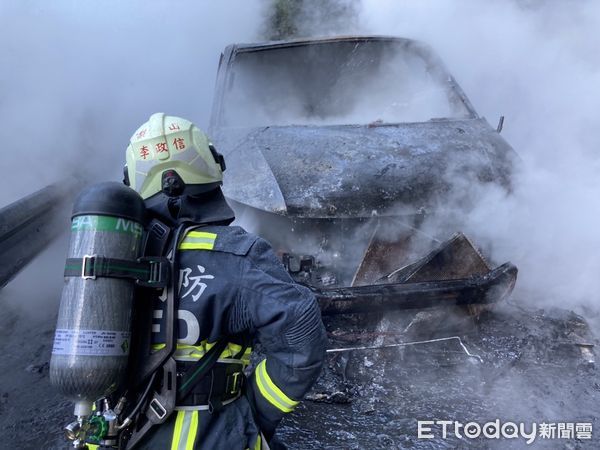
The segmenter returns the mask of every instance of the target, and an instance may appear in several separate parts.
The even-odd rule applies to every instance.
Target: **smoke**
[[[121,180],[126,146],[131,135],[152,113],[160,111],[189,118],[202,127],[207,127],[220,52],[230,43],[256,40],[263,15],[263,4],[258,1],[205,2],[156,0],[151,2],[110,0],[101,2],[17,0],[0,2],[0,125],[0,140],[2,144],[2,188],[0,192],[0,206],[10,203],[50,183],[69,184],[75,179],[90,184],[106,180]],[[38,311],[56,311],[62,283],[62,263],[66,255],[66,243],[63,238],[50,247],[1,292],[2,301],[24,312],[27,318],[37,317],[36,308],[46,305]],[[68,230],[68,212],[64,211],[64,230]]]
[[[359,33],[401,36],[425,41],[441,56],[480,114],[494,127],[502,114],[506,119],[502,135],[521,156],[510,196],[500,189],[451,172],[456,195],[439,206],[437,215],[423,225],[426,232],[444,239],[455,230],[463,230],[497,262],[512,261],[521,269],[516,294],[520,300],[546,305],[595,306],[600,288],[600,259],[595,249],[600,248],[600,179],[597,175],[600,164],[600,134],[597,130],[597,106],[600,102],[600,41],[594,37],[600,24],[600,5],[593,1],[540,2],[536,1],[481,2],[473,0],[417,2],[383,0],[355,2],[331,0],[320,8],[303,1],[274,1],[267,23],[270,36],[283,37]],[[301,117],[295,109],[277,107],[278,118]],[[368,103],[359,109],[370,109]]]
[[[448,174],[453,176],[454,194],[437,208],[437,214],[423,225],[423,232],[443,239],[456,230],[462,230],[496,262],[513,261],[519,268],[519,276],[514,295],[515,301],[549,308],[554,305],[583,312],[597,336],[600,280],[600,257],[594,249],[600,248],[600,180],[598,176],[600,134],[596,127],[596,109],[600,101],[600,80],[599,39],[593,39],[600,24],[600,4],[589,2],[557,2],[535,3],[458,1],[454,2],[400,2],[363,0],[363,32],[411,37],[427,42],[436,50],[471,100],[476,110],[494,126],[500,114],[506,116],[503,136],[521,156],[511,194],[490,185],[480,185],[470,178],[457,176],[451,166]],[[537,338],[538,354],[523,352],[525,370],[502,370],[490,378],[483,371],[471,380],[472,386],[486,386],[476,395],[478,404],[488,404],[493,417],[564,417],[593,416],[590,405],[564,400],[554,403],[554,396],[535,390],[541,378],[558,398],[562,392],[578,392],[573,376],[566,385],[546,368],[540,370],[525,361],[540,362],[539,355],[560,338],[549,322],[540,325],[527,310],[508,320],[505,327],[518,335],[519,324],[526,323],[526,331]],[[434,374],[435,384],[445,386],[463,378],[459,372],[446,370]],[[520,352],[518,341],[501,340],[503,351]],[[448,415],[468,415],[458,400]],[[432,317],[421,328],[440,331]],[[448,322],[448,311],[439,312],[439,323]],[[553,355],[556,361],[569,361],[568,356]],[[491,335],[502,336],[502,330],[492,331]],[[459,397],[468,398],[468,388]],[[491,339],[483,344],[488,352]]]
[[[325,13],[318,22],[305,21],[299,13],[295,20],[296,31],[278,36],[285,38],[311,35],[307,30],[319,23],[315,35],[346,34],[376,34],[408,37],[426,42],[440,55],[479,113],[495,126],[500,115],[507,117],[502,135],[520,155],[510,194],[501,187],[482,183],[462,171],[458,165],[448,167],[447,177],[451,177],[454,188],[422,225],[423,234],[445,240],[455,231],[462,230],[496,263],[511,261],[519,267],[519,278],[514,295],[518,303],[550,308],[556,306],[582,312],[595,330],[598,326],[600,309],[598,305],[600,258],[595,251],[600,245],[598,232],[600,219],[600,183],[598,176],[600,134],[595,130],[596,107],[600,102],[600,62],[597,58],[600,42],[592,37],[600,24],[600,6],[592,2],[480,2],[463,0],[456,2],[400,2],[364,0],[360,5],[355,4],[351,19],[341,24],[336,17],[329,25]],[[381,109],[372,95],[353,110],[330,100],[337,98],[348,99],[339,76],[329,76],[326,81],[312,80],[318,70],[304,70],[307,62],[318,58],[315,52],[300,65],[295,65],[282,75],[271,69],[283,65],[271,64],[269,84],[262,87],[252,72],[264,73],[265,67],[248,67],[235,78],[239,84],[247,76],[247,86],[242,90],[273,101],[249,102],[253,108],[237,108],[234,123],[250,119],[256,124],[275,123],[325,124],[330,123],[368,123],[379,118]],[[323,264],[343,267],[321,238],[321,231],[310,241],[310,232],[297,247],[318,257]],[[426,238],[412,241],[407,254],[413,257],[424,255],[434,243]],[[369,224],[348,233],[337,231],[342,242],[364,242],[363,231],[373,226]],[[295,77],[306,85],[313,84],[323,91],[305,98],[297,93]],[[384,227],[378,235],[392,241],[399,240],[404,229]],[[381,89],[362,89],[377,94],[384,99],[391,98],[389,89],[379,79],[375,84]],[[283,229],[264,219],[265,235],[275,238]],[[344,248],[345,263],[362,258],[362,247],[353,254]],[[331,55],[327,59],[331,68],[340,69]],[[327,88],[338,93],[328,98]],[[255,103],[261,104],[266,110],[256,110]],[[321,103],[331,110],[320,110]]]
[[[454,178],[455,196],[441,204],[436,216],[424,225],[425,231],[444,238],[454,230],[463,229],[498,262],[512,261],[521,269],[516,294],[521,300],[547,305],[596,306],[600,289],[600,258],[595,249],[600,248],[600,179],[597,175],[600,164],[600,133],[595,125],[598,120],[597,106],[600,102],[600,41],[594,38],[600,25],[600,4],[593,1],[540,2],[536,1],[483,2],[472,0],[418,2],[383,0],[364,0],[360,2],[330,1],[324,8],[308,7],[306,2],[275,2],[295,6],[294,27],[275,27],[282,22],[268,22],[283,37],[358,33],[392,35],[417,39],[428,43],[441,56],[480,114],[494,127],[502,114],[506,117],[503,136],[521,156],[511,195],[489,185],[482,186],[467,178]]]
[[[475,180],[450,171],[456,195],[441,204],[435,217],[424,224],[425,232],[445,238],[458,229],[464,231],[497,262],[512,261],[520,268],[520,274],[515,295],[523,301],[546,305],[594,306],[600,286],[600,258],[593,249],[600,248],[600,204],[600,182],[598,178],[600,137],[594,126],[597,121],[597,106],[600,102],[600,62],[596,56],[600,49],[600,41],[593,38],[600,23],[600,4],[589,0],[578,2],[499,1],[479,2],[472,0],[420,2],[365,0],[361,2],[333,0],[318,6],[309,1],[270,1],[265,23],[265,37],[288,38],[321,35],[365,33],[408,37],[427,42],[441,56],[480,114],[494,126],[501,115],[507,117],[502,135],[521,156],[510,196],[503,190],[490,185],[474,186]],[[359,110],[377,110],[373,96],[346,116],[314,114],[307,119],[305,110],[289,104],[290,95],[262,96],[286,100],[287,104],[272,107],[280,121],[315,123],[339,122],[368,123],[380,117],[369,113],[361,118]],[[270,83],[268,89],[294,92],[291,86]],[[237,112],[258,121],[263,120],[263,110],[254,115]],[[281,80],[293,80],[293,74],[286,74]],[[263,92],[259,89],[245,89],[246,92]],[[386,90],[380,89],[384,98],[388,97]],[[303,68],[294,66],[295,73]]]
[[[3,188],[0,194],[0,205],[13,201],[49,183],[78,177],[90,182],[121,178],[124,150],[133,131],[153,113],[159,111],[190,118],[203,128],[207,125],[219,55],[225,46],[234,42],[256,40],[263,13],[262,1],[205,2],[156,0],[151,2],[110,0],[101,2],[11,0],[0,3],[0,68],[0,137],[3,148]]]
[[[523,158],[511,196],[490,188],[476,191],[477,207],[467,215],[464,229],[498,261],[511,260],[521,268],[518,289],[524,298],[564,304],[594,304],[599,287],[600,259],[594,250],[600,247],[600,182],[598,178],[600,135],[595,128],[600,92],[599,40],[593,38],[600,23],[600,5],[595,2],[482,2],[462,0],[453,2],[333,1],[323,5],[306,2],[248,2],[206,3],[186,1],[124,2],[78,2],[64,0],[52,2],[28,1],[0,3],[0,37],[4,47],[0,55],[0,134],[4,145],[2,205],[47,184],[77,175],[91,181],[120,178],[123,150],[132,131],[154,111],[183,115],[206,127],[219,53],[229,43],[261,39],[286,30],[274,19],[287,11],[293,26],[281,37],[350,33],[388,34],[416,38],[429,43],[439,53],[479,111],[494,125],[500,115],[507,116],[503,135]],[[455,209],[448,207],[447,220]]]
[[[458,199],[446,204],[444,221],[427,224],[431,230],[445,228],[461,214],[464,230],[492,253],[492,257],[499,262],[512,261],[521,269],[516,293],[520,299],[565,306],[597,305],[600,285],[600,257],[596,251],[600,246],[600,179],[597,174],[600,162],[600,133],[595,125],[598,120],[597,106],[600,102],[600,41],[594,38],[600,25],[600,4],[592,1],[570,2],[482,2],[465,0],[452,2],[405,2],[364,0],[361,15],[363,32],[411,37],[427,42],[438,52],[478,110],[494,127],[500,115],[506,115],[503,137],[512,145],[522,158],[511,196],[490,187],[468,187],[477,200],[476,207],[465,216]]]

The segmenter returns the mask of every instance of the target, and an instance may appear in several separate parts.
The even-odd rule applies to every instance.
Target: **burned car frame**
[[[314,288],[324,314],[332,314],[493,302],[508,296],[516,282],[517,268],[509,262],[494,269],[461,232],[442,242],[419,231],[421,222],[441,203],[456,179],[496,184],[508,190],[516,152],[476,111],[458,84],[430,48],[419,42],[402,38],[375,36],[353,36],[230,46],[221,54],[209,132],[228,164],[223,189],[236,212],[239,223],[269,240],[280,253],[282,261],[295,280]]]

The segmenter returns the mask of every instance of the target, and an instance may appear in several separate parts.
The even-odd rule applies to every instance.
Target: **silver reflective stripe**
[[[210,409],[209,405],[199,405],[195,406],[178,406],[173,409],[176,411],[203,411],[208,410]]]
[[[261,432],[260,434],[261,438],[261,450],[270,450],[270,448],[266,439],[264,436],[265,435]]]
[[[191,424],[193,412],[184,412],[184,416],[183,421],[178,448],[178,450],[186,450],[187,443],[190,431]]]

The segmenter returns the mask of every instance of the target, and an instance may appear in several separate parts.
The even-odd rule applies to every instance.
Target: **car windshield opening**
[[[279,125],[320,125],[418,122],[439,118],[468,118],[471,114],[452,84],[449,76],[428,54],[424,49],[407,41],[368,40],[364,41],[329,41],[307,44],[238,51],[232,61],[226,82],[221,119],[222,125],[233,127]]]

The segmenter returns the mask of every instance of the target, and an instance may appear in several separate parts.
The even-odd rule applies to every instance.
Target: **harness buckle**
[[[82,259],[82,267],[81,278],[85,280],[90,279],[94,280],[98,277],[96,277],[94,268],[95,264],[95,260],[97,256],[96,254],[92,255],[84,255]]]
[[[164,287],[168,284],[170,273],[170,263],[167,257],[140,257],[137,261],[141,263],[148,263],[149,273],[147,280],[136,280],[137,284],[144,287],[159,288]]]
[[[243,372],[235,372],[228,375],[226,379],[226,384],[225,388],[226,390],[226,394],[235,394],[241,390],[243,379]]]
[[[149,405],[149,408],[152,412],[159,419],[157,420],[162,420],[166,417],[167,413],[167,411],[165,407],[161,404],[159,400],[155,397],[151,401]]]

